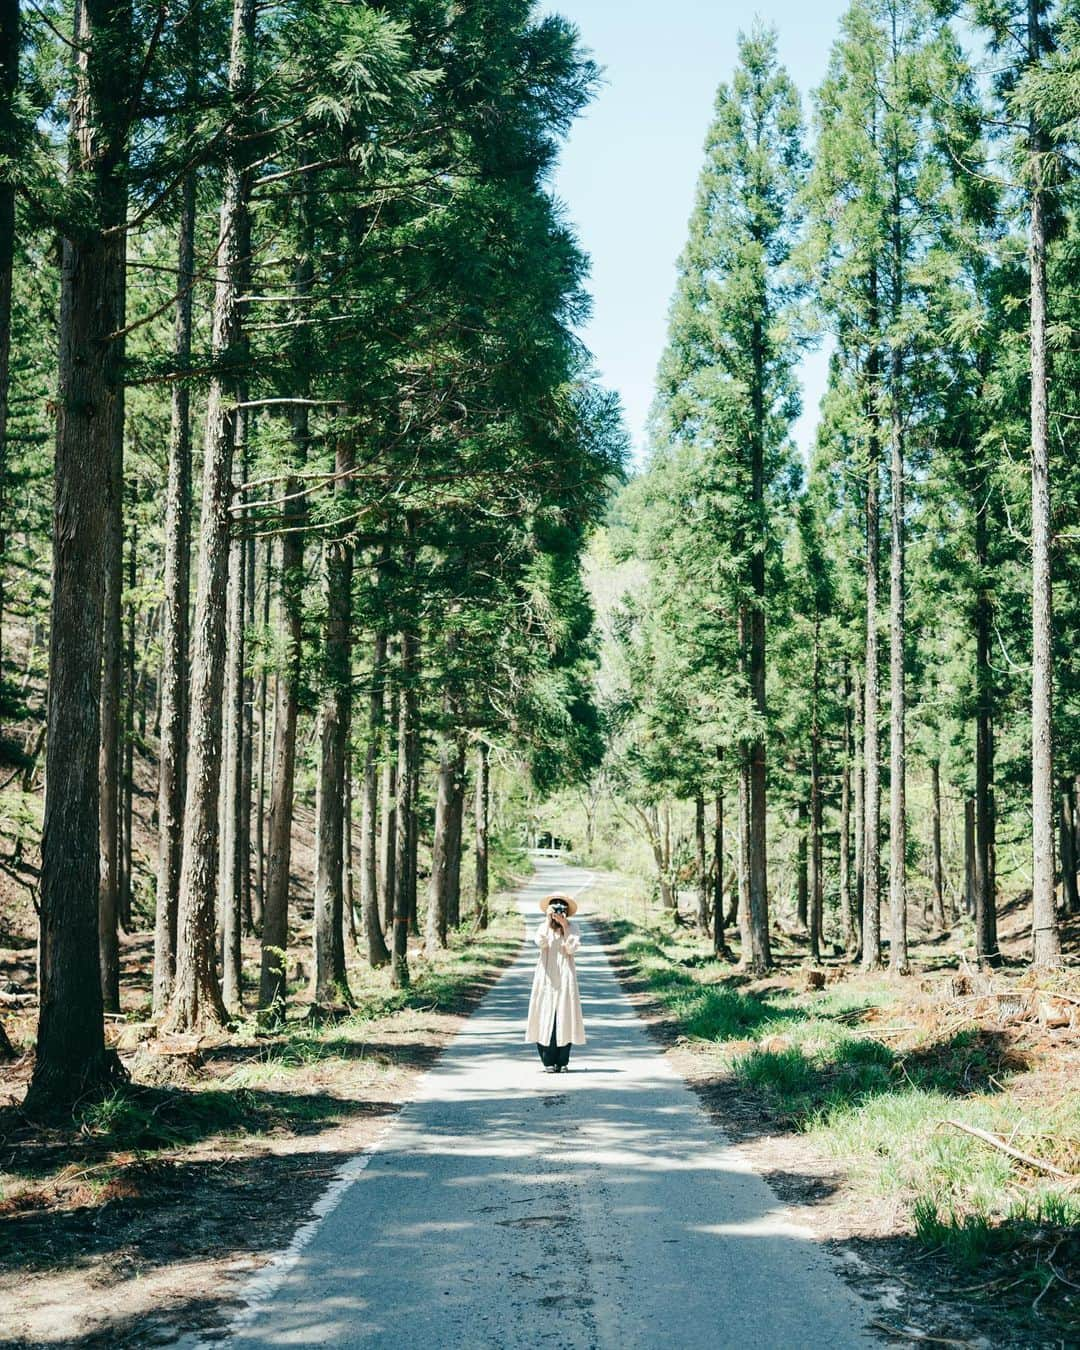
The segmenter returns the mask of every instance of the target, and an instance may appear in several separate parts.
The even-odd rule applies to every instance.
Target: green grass
[[[1046,1262],[1057,1243],[1060,1274],[1080,1283],[1080,1192],[1060,1186],[944,1122],[952,1119],[1003,1136],[1024,1152],[1072,1172],[1080,1168],[1080,1091],[1033,1099],[1012,1090],[1027,1066],[1000,1034],[976,1026],[953,1032],[927,1018],[913,1028],[908,985],[863,975],[816,993],[789,989],[776,982],[760,993],[730,967],[703,956],[701,938],[648,913],[623,889],[610,888],[597,897],[627,964],[717,1078],[738,1086],[759,1108],[765,1128],[798,1131],[839,1162],[855,1187],[895,1203],[920,1243],[941,1253],[959,1276],[991,1263],[990,1275],[1015,1277],[1016,1308],[1023,1312],[1051,1279]],[[1060,1281],[1040,1304],[1039,1317],[1075,1317],[1069,1285]]]

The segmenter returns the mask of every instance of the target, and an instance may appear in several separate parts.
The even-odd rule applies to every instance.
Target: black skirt
[[[554,1023],[551,1039],[548,1045],[537,1043],[537,1048],[541,1061],[545,1067],[565,1068],[568,1064],[572,1047],[570,1042],[563,1046],[557,1046],[557,1030]]]

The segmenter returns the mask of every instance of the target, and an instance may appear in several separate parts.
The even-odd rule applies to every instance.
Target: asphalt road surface
[[[419,1350],[557,1346],[623,1350],[639,1347],[811,1348],[838,1350],[877,1343],[863,1327],[869,1312],[806,1233],[793,1225],[764,1181],[741,1163],[650,1039],[589,931],[586,897],[578,965],[588,1044],[574,1049],[569,1074],[544,1074],[535,1049],[522,1041],[536,949],[530,941],[423,1081],[418,1096],[398,1115],[385,1141],[320,1224],[292,1266],[233,1329],[228,1343],[243,1347],[372,1346]],[[539,898],[549,890],[585,891],[590,874],[540,857],[533,882],[518,898],[533,927]]]

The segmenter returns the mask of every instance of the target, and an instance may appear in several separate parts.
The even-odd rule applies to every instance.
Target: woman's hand
[[[552,913],[550,916],[554,925],[565,935],[568,930],[568,916],[558,913]]]

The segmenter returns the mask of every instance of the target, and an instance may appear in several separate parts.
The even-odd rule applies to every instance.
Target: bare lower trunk
[[[286,503],[282,544],[281,604],[286,654],[276,681],[273,742],[270,773],[270,802],[267,832],[267,862],[261,946],[260,984],[258,1005],[264,1020],[275,1021],[284,1018],[287,992],[286,975],[298,702],[302,655],[303,581],[303,529],[305,506],[300,496],[301,480],[290,476],[285,482]],[[306,443],[306,418],[294,418],[294,437],[298,446]]]
[[[447,891],[446,904],[448,925],[453,930],[461,926],[461,905],[460,901],[466,766],[464,746],[460,734],[455,734],[453,778],[447,834]]]
[[[245,592],[244,543],[238,536],[231,542],[227,608],[227,643],[225,693],[225,719],[220,819],[221,827],[219,862],[219,920],[222,933],[222,996],[227,1010],[236,1013],[242,1006],[242,906],[240,860],[240,794],[242,743],[244,645],[243,605]]]
[[[450,834],[455,771],[455,747],[451,735],[443,732],[438,739],[437,793],[425,939],[425,950],[430,957],[447,946],[448,916],[447,911],[450,859]]]
[[[907,934],[906,859],[906,704],[904,649],[906,617],[905,592],[905,514],[904,450],[900,398],[902,367],[900,348],[894,343],[890,359],[890,396],[891,418],[890,455],[891,509],[890,590],[890,852],[889,894],[890,916],[890,970],[898,974],[910,973]],[[899,205],[894,203],[894,235],[899,232]],[[899,275],[894,280],[894,295],[899,295]],[[899,274],[899,256],[894,260],[894,269]],[[900,246],[894,243],[894,256]]]
[[[740,752],[738,806],[739,817],[738,846],[738,923],[740,935],[740,965],[749,964],[751,948],[749,894],[749,842],[750,826],[749,767],[745,745],[741,745]]]
[[[724,896],[724,794],[722,786],[717,786],[714,800],[713,875],[713,949],[715,955],[729,957],[725,931]]]
[[[255,883],[252,908],[252,921],[254,933],[261,934],[265,900],[266,866],[265,834],[266,822],[268,757],[271,743],[269,723],[269,675],[264,663],[259,678],[259,750],[255,810]],[[264,575],[261,620],[264,634],[269,633],[273,569],[273,542],[268,538],[265,547]]]
[[[815,961],[820,960],[823,934],[823,903],[822,806],[820,760],[819,692],[820,674],[820,623],[815,621],[812,682],[810,784],[808,859],[809,939],[810,955]]]
[[[189,627],[192,471],[190,396],[188,381],[180,377],[172,383],[164,536],[164,593],[160,690],[160,733],[158,807],[159,842],[155,914],[153,1016],[163,1016],[170,998],[175,968],[178,894],[181,859],[187,735],[187,672]],[[196,176],[190,171],[181,182],[177,250],[177,284],[174,319],[173,354],[176,371],[186,370],[191,360],[196,208]],[[186,83],[188,97],[194,98],[199,41],[197,13],[193,6],[189,13]]]
[[[113,434],[122,376],[119,345],[109,337],[120,328],[124,255],[121,239],[89,231],[63,239],[53,500],[53,544],[47,708],[46,785],[41,852],[38,1034],[33,1076],[24,1106],[27,1112],[69,1103],[125,1075],[115,1054],[105,1048],[98,930],[100,694],[107,522],[111,510]],[[111,39],[124,41],[130,17],[122,8],[86,2],[76,8],[75,38],[80,47],[71,113],[71,164],[83,172],[100,205],[123,158],[123,144],[114,138],[129,93],[121,70],[107,58]]]
[[[975,911],[976,880],[975,875],[975,803],[973,798],[966,798],[964,804],[964,862],[965,884],[965,912],[970,915]]]
[[[1045,137],[1033,119],[1029,139],[1032,184],[1029,197],[1031,478],[1032,488],[1032,605],[1033,627],[1032,664],[1032,894],[1033,966],[1042,969],[1060,966],[1062,957],[1055,906],[1053,741],[1052,736],[1053,642],[1052,597],[1052,532],[1047,387],[1047,336],[1045,202],[1042,180]],[[1040,63],[1046,44],[1038,0],[1028,0],[1028,30],[1029,62],[1034,67]]]
[[[871,410],[867,463],[865,588],[865,676],[863,725],[865,782],[864,786],[862,966],[865,970],[881,969],[880,842],[880,770],[878,634],[879,471],[880,445],[876,404],[878,359],[875,347],[868,362],[867,380]],[[872,283],[876,298],[876,280],[874,276]],[[877,327],[875,312],[872,327]]]
[[[808,826],[808,808],[805,801],[799,800],[796,810],[796,921],[804,931],[808,931],[808,873],[807,868]]]
[[[864,697],[862,682],[857,668],[854,674],[852,691],[853,713],[852,737],[853,741],[853,814],[855,889],[852,913],[853,940],[848,952],[855,958],[861,951],[865,880],[865,778],[863,725]]]
[[[1080,892],[1077,885],[1076,859],[1074,850],[1075,830],[1073,815],[1073,802],[1070,780],[1064,779],[1061,784],[1060,793],[1060,843],[1063,901],[1066,912],[1073,913],[1080,908]]]
[[[352,557],[352,547],[347,539],[329,541],[326,547],[326,588],[327,606],[323,642],[324,685],[319,724],[320,766],[318,783],[314,923],[314,1003],[326,1006],[348,997],[342,930],[344,907],[344,860],[346,788],[346,766],[350,726]],[[345,492],[353,458],[349,446],[339,445],[334,466],[339,478],[338,491]]]
[[[944,890],[942,854],[940,763],[935,758],[930,762],[931,792],[932,835],[931,841],[932,904],[935,923],[943,930],[947,925],[944,904]]]
[[[117,383],[107,410],[110,449],[108,469],[109,486],[105,542],[100,746],[99,759],[100,893],[98,915],[103,1002],[106,1011],[119,1011],[119,969],[120,867],[119,846],[121,755],[121,694],[124,640],[122,598],[123,589],[124,405],[123,376],[123,339],[114,339]],[[118,329],[124,328],[125,302],[125,252],[122,234],[115,245],[123,255],[115,268],[110,269],[110,312],[116,316]],[[126,214],[126,190],[109,191],[106,225],[116,227]]]
[[[489,922],[489,871],[488,848],[489,780],[489,750],[486,741],[480,740],[477,746],[475,791],[475,894],[477,921],[479,929],[486,929]]]
[[[247,207],[248,183],[242,167],[242,148],[238,137],[229,137],[224,177],[212,333],[212,353],[215,366],[207,400],[199,561],[192,638],[188,746],[182,856],[179,890],[176,974],[167,1021],[172,1030],[190,1030],[227,1020],[214,962],[214,934],[225,651],[225,612],[229,550],[232,465],[236,431],[233,408],[238,388],[236,376],[224,367],[226,355],[240,350],[243,340],[242,301],[249,268],[250,232]],[[228,87],[234,101],[245,97],[250,85],[255,20],[253,0],[234,0]]]
[[[396,987],[407,987],[409,982],[407,948],[411,912],[415,909],[416,874],[415,869],[415,807],[418,752],[417,699],[415,683],[418,672],[418,644],[411,634],[403,633],[401,637],[401,686],[399,706],[395,860],[396,883],[393,933],[391,982]]]
[[[855,938],[852,910],[851,879],[851,778],[852,774],[851,685],[850,675],[845,671],[843,710],[843,750],[841,766],[841,788],[838,865],[839,875],[838,879],[841,941],[846,951],[851,951],[854,945]]]
[[[382,768],[380,795],[381,799],[379,853],[379,899],[383,930],[388,939],[392,937],[396,881],[396,806],[397,750],[396,741],[399,719],[398,707],[400,696],[396,687],[390,702],[387,724],[387,751]]]
[[[378,835],[378,767],[383,748],[385,724],[385,690],[386,638],[382,633],[375,636],[369,699],[368,734],[362,789],[361,858],[360,864],[361,892],[361,907],[367,939],[369,962],[374,968],[387,964],[391,958],[382,932],[377,879]]]
[[[705,811],[705,794],[700,790],[695,795],[695,842],[696,876],[698,895],[698,926],[701,933],[706,936],[709,931],[709,878],[707,862]]]
[[[0,184],[0,711],[6,711],[2,686],[4,659],[4,614],[6,606],[6,544],[8,453],[8,423],[10,400],[11,323],[15,248],[15,185],[10,174]],[[19,0],[0,0],[0,142],[12,148],[17,145],[18,132],[11,116],[18,87],[21,38]]]

